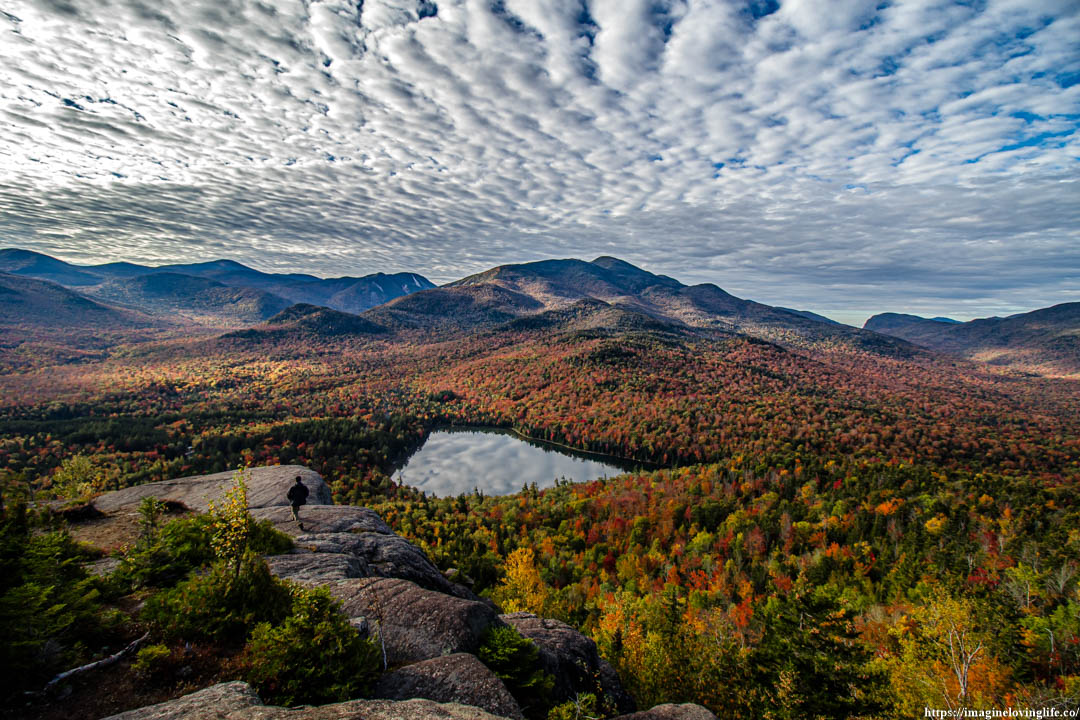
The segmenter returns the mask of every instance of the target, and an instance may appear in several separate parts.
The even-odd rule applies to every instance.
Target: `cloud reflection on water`
[[[536,447],[510,435],[486,432],[456,432],[438,431],[432,433],[419,452],[412,457],[402,471],[404,483],[440,497],[455,496],[478,488],[488,495],[505,495],[519,491],[524,484],[536,483],[538,488],[552,487],[558,477],[584,483],[604,476],[620,475],[626,471],[600,461],[580,458]]]

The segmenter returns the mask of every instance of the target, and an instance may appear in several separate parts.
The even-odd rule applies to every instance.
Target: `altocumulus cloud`
[[[1080,5],[1073,0],[899,0],[895,2],[776,0],[276,0],[13,0],[0,13],[0,241],[86,263],[121,258],[150,262],[230,257],[264,268],[334,273],[408,269],[445,281],[500,263],[551,257],[613,254],[689,281],[709,281],[756,299],[828,311],[949,310],[960,316],[1028,308],[1080,298],[1080,137]]]

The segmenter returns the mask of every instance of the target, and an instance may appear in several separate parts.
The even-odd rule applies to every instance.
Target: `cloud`
[[[126,259],[155,262],[231,257],[262,268],[336,274],[410,269],[444,282],[496,264],[550,257],[616,255],[690,282],[712,281],[742,296],[830,313],[891,309],[978,314],[1025,309],[1077,298],[1080,197],[1077,184],[1080,107],[1080,8],[1071,1],[1004,0],[956,4],[915,0],[877,6],[852,0],[821,7],[801,1],[474,0],[412,1],[116,0],[98,5],[17,0],[0,17],[0,242],[87,262]]]

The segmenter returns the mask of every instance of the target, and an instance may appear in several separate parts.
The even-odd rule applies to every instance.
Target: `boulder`
[[[665,704],[655,706],[648,710],[619,716],[614,720],[717,720],[716,716],[710,711],[700,705],[689,703],[685,704]]]
[[[368,700],[355,700],[329,705],[291,709],[276,707],[254,707],[229,715],[226,720],[500,720],[500,716],[493,715],[477,707],[453,703],[439,703],[423,698],[404,701]]]
[[[502,681],[477,658],[471,654],[457,653],[409,665],[381,677],[375,689],[374,697],[391,700],[421,698],[442,702],[455,702],[481,708],[496,715],[517,720],[525,720],[521,709]]]
[[[500,716],[493,715],[477,707],[451,703],[443,704],[424,699],[417,699],[400,702],[384,700],[355,700],[327,705],[292,709],[274,706],[264,706],[251,688],[245,682],[230,682],[217,685],[176,699],[112,716],[104,720],[499,720]]]
[[[104,578],[114,572],[121,564],[120,558],[110,556],[91,562],[83,564],[83,568],[91,575]]]
[[[234,470],[210,475],[194,476],[145,484],[103,494],[91,502],[95,509],[106,513],[124,509],[135,509],[144,498],[151,497],[179,503],[192,510],[199,512],[207,512],[210,501],[219,502],[226,491],[232,487]],[[290,465],[253,468],[246,471],[249,507],[253,509],[281,506],[289,513],[286,495],[296,476],[300,475],[309,490],[308,505],[332,505],[332,496],[329,488],[318,473],[302,466]]]
[[[300,508],[300,519],[304,529],[299,528],[292,517],[291,510],[288,506],[272,506],[253,508],[251,514],[258,520],[269,520],[278,529],[293,536],[312,534],[359,532],[369,532],[392,535],[392,531],[376,512],[368,508],[352,506],[340,506],[325,504],[310,504]]]
[[[551,673],[556,680],[552,695],[558,703],[573,699],[579,693],[595,692],[614,702],[619,712],[630,712],[636,709],[633,700],[623,688],[613,668],[605,661],[600,658],[594,641],[565,623],[556,620],[539,617],[531,613],[519,612],[499,616],[500,620],[513,627],[523,636],[534,641],[538,647],[541,664],[546,672]]]
[[[258,696],[247,683],[237,681],[215,685],[185,696],[154,705],[121,713],[107,718],[104,720],[218,720],[238,711],[263,704]]]
[[[332,594],[343,602],[343,610],[349,618],[363,617],[383,640],[389,665],[404,665],[458,652],[472,653],[477,650],[487,628],[501,624],[494,610],[484,603],[460,598],[425,589],[409,581],[392,578],[365,578],[341,580],[327,584]]]
[[[353,531],[346,533],[323,533],[299,535],[295,540],[298,547],[318,553],[348,554],[356,557],[367,570],[363,576],[373,576],[405,579],[415,583],[423,588],[472,600],[478,599],[470,590],[447,580],[421,549],[409,541],[395,534]]]
[[[321,585],[337,580],[366,577],[372,575],[364,562],[350,554],[298,552],[294,553],[265,557],[270,569],[278,577],[307,585]]]

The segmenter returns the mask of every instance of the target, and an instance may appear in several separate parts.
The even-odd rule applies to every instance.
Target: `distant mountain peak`
[[[115,262],[91,266],[73,265],[35,251],[14,248],[0,251],[0,271],[51,281],[69,287],[85,288],[93,295],[109,294],[127,306],[153,313],[161,313],[161,303],[151,303],[132,292],[138,285],[132,284],[125,288],[113,285],[115,281],[156,275],[158,286],[163,285],[162,275],[189,277],[191,293],[197,292],[196,287],[212,281],[223,287],[259,292],[262,296],[218,293],[220,300],[235,307],[227,312],[233,317],[266,317],[265,311],[286,307],[288,303],[307,303],[355,314],[411,293],[436,287],[422,275],[409,272],[389,274],[379,272],[362,277],[319,278],[313,275],[269,273],[254,269],[235,260],[221,258],[198,263],[148,266],[124,262]],[[188,302],[209,310],[214,298],[193,298]],[[247,302],[247,307],[236,316],[237,302]],[[181,290],[184,284],[174,279],[173,284]],[[175,299],[183,304],[184,299],[179,296]]]
[[[246,271],[262,272],[231,259],[218,259],[216,260],[208,261],[201,263],[196,264],[206,267],[213,267],[235,269]]]
[[[17,248],[7,248],[5,249],[0,249],[0,258],[11,259],[29,259],[46,258],[52,260],[56,259],[44,254],[34,251]]]
[[[591,264],[606,268],[618,267],[637,271],[646,272],[642,269],[626,261],[616,257],[607,255],[602,255],[591,261]]]
[[[929,319],[907,314],[885,313],[873,316],[864,325],[865,329],[905,339],[917,345],[975,360],[1043,374],[1072,376],[1080,375],[1080,303],[1073,302],[1004,317],[992,317],[960,322],[946,318]]]

